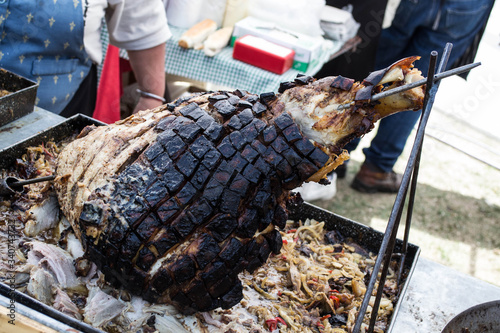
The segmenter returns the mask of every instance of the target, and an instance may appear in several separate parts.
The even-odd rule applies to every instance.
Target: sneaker
[[[369,193],[383,192],[388,193],[397,193],[401,184],[402,179],[402,175],[396,173],[392,171],[390,172],[383,172],[377,167],[365,162],[361,167],[359,171],[356,175],[351,185],[352,188],[360,192]]]
[[[330,200],[335,196],[336,192],[336,181],[337,175],[334,173],[330,173],[327,177],[330,182],[328,185],[324,185],[314,182],[305,183],[300,187],[293,190],[294,191],[300,193],[301,197],[306,201],[323,200]]]

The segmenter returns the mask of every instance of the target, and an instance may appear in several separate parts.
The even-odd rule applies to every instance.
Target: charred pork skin
[[[338,76],[317,80],[304,75],[281,85],[278,93],[251,94],[241,90],[204,93],[182,98],[153,110],[144,111],[111,125],[86,129],[60,153],[57,166],[56,188],[60,205],[84,248],[87,257],[98,265],[109,281],[153,302],[171,302],[185,313],[232,307],[242,299],[242,285],[237,275],[244,270],[251,272],[265,262],[271,253],[279,253],[282,243],[278,228],[284,227],[287,219],[286,206],[290,191],[306,181],[325,181],[325,176],[349,156],[342,148],[352,138],[366,134],[378,119],[399,111],[421,109],[425,90],[420,87],[370,103],[370,97],[377,92],[421,79],[420,72],[411,65],[417,57],[402,60],[360,82]],[[338,105],[353,102],[351,108],[339,110]]]

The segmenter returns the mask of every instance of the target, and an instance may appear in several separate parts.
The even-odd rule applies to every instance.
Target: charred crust
[[[163,256],[166,252],[179,242],[179,238],[176,235],[173,229],[169,227],[162,227],[162,229],[153,237],[152,241],[148,243],[148,246],[154,246],[159,256]]]
[[[228,99],[229,97],[224,93],[221,92],[214,94],[208,97],[208,99],[210,103],[214,104],[219,101]]]
[[[367,86],[360,89],[356,92],[355,101],[361,101],[370,100],[372,96],[372,93],[374,86]]]
[[[260,94],[260,100],[264,105],[269,106],[271,102],[275,100],[276,98],[276,96],[274,92],[268,92]]]
[[[218,101],[214,103],[214,106],[221,115],[225,117],[229,117],[234,114],[237,110],[237,108],[226,99],[224,99]]]
[[[206,311],[212,308],[212,304],[213,300],[208,293],[206,288],[202,280],[198,278],[194,278],[183,290],[183,291],[194,304],[198,311]]]
[[[189,246],[186,251],[195,261],[198,268],[203,270],[218,254],[220,250],[219,246],[215,239],[208,234],[203,234],[193,242]]]
[[[252,111],[258,116],[259,116],[267,110],[267,109],[266,105],[262,104],[262,103],[257,101],[252,107]]]
[[[272,230],[271,232],[264,235],[269,245],[271,252],[275,254],[279,254],[283,243],[282,238],[280,232],[276,230]]]
[[[221,304],[220,306],[224,309],[228,309],[239,303],[243,296],[243,292],[242,294],[243,288],[241,282],[238,281],[229,292],[226,293],[221,299]]]
[[[196,120],[200,118],[205,115],[207,115],[205,111],[199,107],[197,103],[192,102],[179,110],[179,113],[186,117],[187,117],[193,120]]]
[[[185,255],[179,255],[169,266],[169,270],[172,271],[176,282],[179,283],[186,281],[194,277],[196,269],[195,267],[195,263],[189,256]]]
[[[330,86],[330,87],[340,89],[345,91],[349,91],[352,87],[354,83],[354,80],[352,79],[346,78],[339,75],[340,76],[335,77]]]
[[[280,83],[280,85],[278,91],[280,93],[282,93],[287,90],[291,88],[293,88],[297,86],[298,85],[294,82],[290,82],[284,82]]]
[[[294,82],[298,84],[299,85],[305,85],[314,81],[314,78],[310,76],[304,75],[299,73],[295,79],[294,78]]]
[[[229,97],[228,98],[228,102],[233,105],[236,106],[239,104],[240,98],[237,96],[233,94],[229,93],[227,93]]]
[[[289,126],[290,126],[295,123],[294,122],[292,118],[288,113],[284,112],[283,112],[275,119],[274,124],[281,130],[283,130]]]
[[[386,68],[372,72],[363,80],[362,84],[366,86],[374,86],[378,84],[387,72],[389,68]]]
[[[210,221],[205,227],[206,230],[209,231],[212,236],[219,242],[224,240],[237,228],[238,224],[237,220],[229,214],[221,214],[214,216]]]

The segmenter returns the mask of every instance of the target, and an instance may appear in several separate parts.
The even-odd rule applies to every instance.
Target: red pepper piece
[[[277,323],[276,319],[270,319],[265,321],[267,326],[270,332],[274,331],[277,327]]]
[[[270,319],[265,321],[268,328],[271,332],[275,330],[277,327],[278,323],[280,323],[285,326],[287,326],[286,322],[280,317],[276,317],[272,319]]]
[[[286,322],[280,317],[276,317],[275,319],[279,322],[285,326],[287,326]]]
[[[332,294],[329,298],[333,300],[334,302],[334,306],[336,310],[339,307],[340,303],[340,301],[338,297],[333,295]]]
[[[322,321],[331,317],[331,314],[328,314],[320,318],[320,321]]]

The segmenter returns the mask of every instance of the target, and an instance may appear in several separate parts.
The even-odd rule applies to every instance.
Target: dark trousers
[[[65,108],[60,114],[62,116],[67,118],[79,113],[92,117],[95,108],[97,95],[97,85],[98,81],[97,74],[97,65],[92,65],[88,75],[81,84],[79,88],[72,99]]]
[[[380,34],[382,30],[382,25],[387,4],[387,0],[365,1],[367,0],[327,0],[326,4],[334,7],[341,8],[349,4],[353,4],[353,17],[360,25],[357,35],[361,37],[362,41],[353,52],[348,52],[336,58],[325,64],[319,72],[314,76],[317,78],[340,75],[360,81],[364,79],[370,72],[374,70],[377,47]]]
[[[376,69],[383,68],[404,57],[418,55],[422,57],[414,66],[421,70],[423,75],[427,76],[428,67],[431,51],[436,50],[441,54],[447,42],[453,43],[452,51],[449,59],[447,68],[451,67],[466,51],[472,44],[478,33],[483,29],[493,5],[494,0],[465,0],[461,1],[439,0],[401,0],[391,27],[384,30],[381,35],[377,54]],[[406,111],[381,119],[377,133],[369,147],[363,150],[367,161],[378,167],[385,172],[390,172],[404,149],[407,140],[420,116],[421,112]],[[360,139],[349,142],[346,147],[349,151],[355,149]]]

